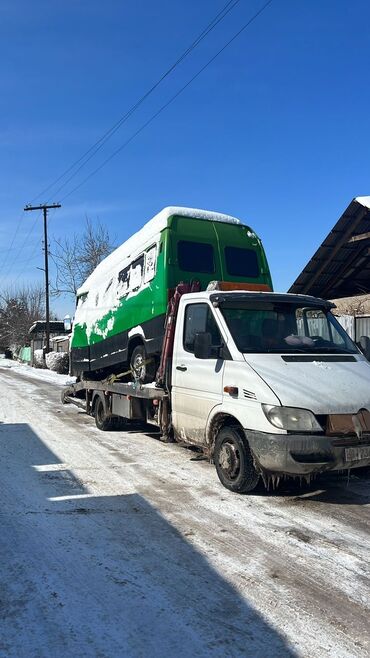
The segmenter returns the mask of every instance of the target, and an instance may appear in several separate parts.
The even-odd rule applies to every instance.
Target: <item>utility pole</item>
[[[47,225],[47,210],[52,209],[60,208],[62,206],[59,204],[42,204],[38,206],[27,205],[24,209],[24,211],[32,211],[41,210],[43,211],[44,229],[44,249],[45,265],[44,269],[45,273],[45,299],[46,321],[46,349],[45,353],[48,353],[50,350],[50,321],[49,298],[49,282],[48,259],[48,248]]]

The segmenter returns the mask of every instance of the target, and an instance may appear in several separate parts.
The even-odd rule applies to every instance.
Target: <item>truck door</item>
[[[183,440],[193,443],[203,444],[205,440],[205,429],[208,416],[211,410],[222,402],[223,386],[224,361],[218,357],[219,346],[222,342],[222,338],[211,308],[207,303],[188,303],[178,316],[173,359],[172,398],[172,420],[175,430]],[[199,359],[194,356],[194,343],[196,332],[210,332],[212,337],[212,346],[214,346],[214,355],[208,359]]]

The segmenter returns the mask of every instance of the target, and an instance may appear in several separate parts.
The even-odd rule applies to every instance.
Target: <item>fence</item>
[[[28,363],[30,363],[31,359],[31,347],[22,347],[20,351],[18,357],[21,361]]]
[[[341,316],[336,316],[336,318],[352,339],[357,342],[361,336],[366,336],[370,338],[370,316],[358,316],[356,317],[348,315]]]
[[[337,321],[338,321],[352,339],[353,340],[357,339],[356,338],[355,321],[355,316],[346,315],[342,315],[344,316],[336,316]]]
[[[355,318],[355,340],[357,341],[359,340],[361,336],[366,336],[370,338],[370,316],[360,316]]]

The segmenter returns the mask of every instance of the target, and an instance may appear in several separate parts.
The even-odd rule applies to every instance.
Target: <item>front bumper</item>
[[[248,442],[257,466],[262,470],[276,474],[299,475],[306,475],[331,470],[342,470],[359,467],[370,466],[370,435],[362,438],[341,436],[331,437],[321,435],[295,434],[277,434],[267,433],[250,430],[244,430]]]

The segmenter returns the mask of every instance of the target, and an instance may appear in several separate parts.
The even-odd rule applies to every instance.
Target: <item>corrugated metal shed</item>
[[[355,318],[355,326],[356,340],[358,341],[362,336],[366,336],[370,338],[370,316],[360,316]]]
[[[356,197],[350,204],[289,290],[290,293],[308,294],[329,299],[348,297],[361,294],[370,293],[370,197]]]

